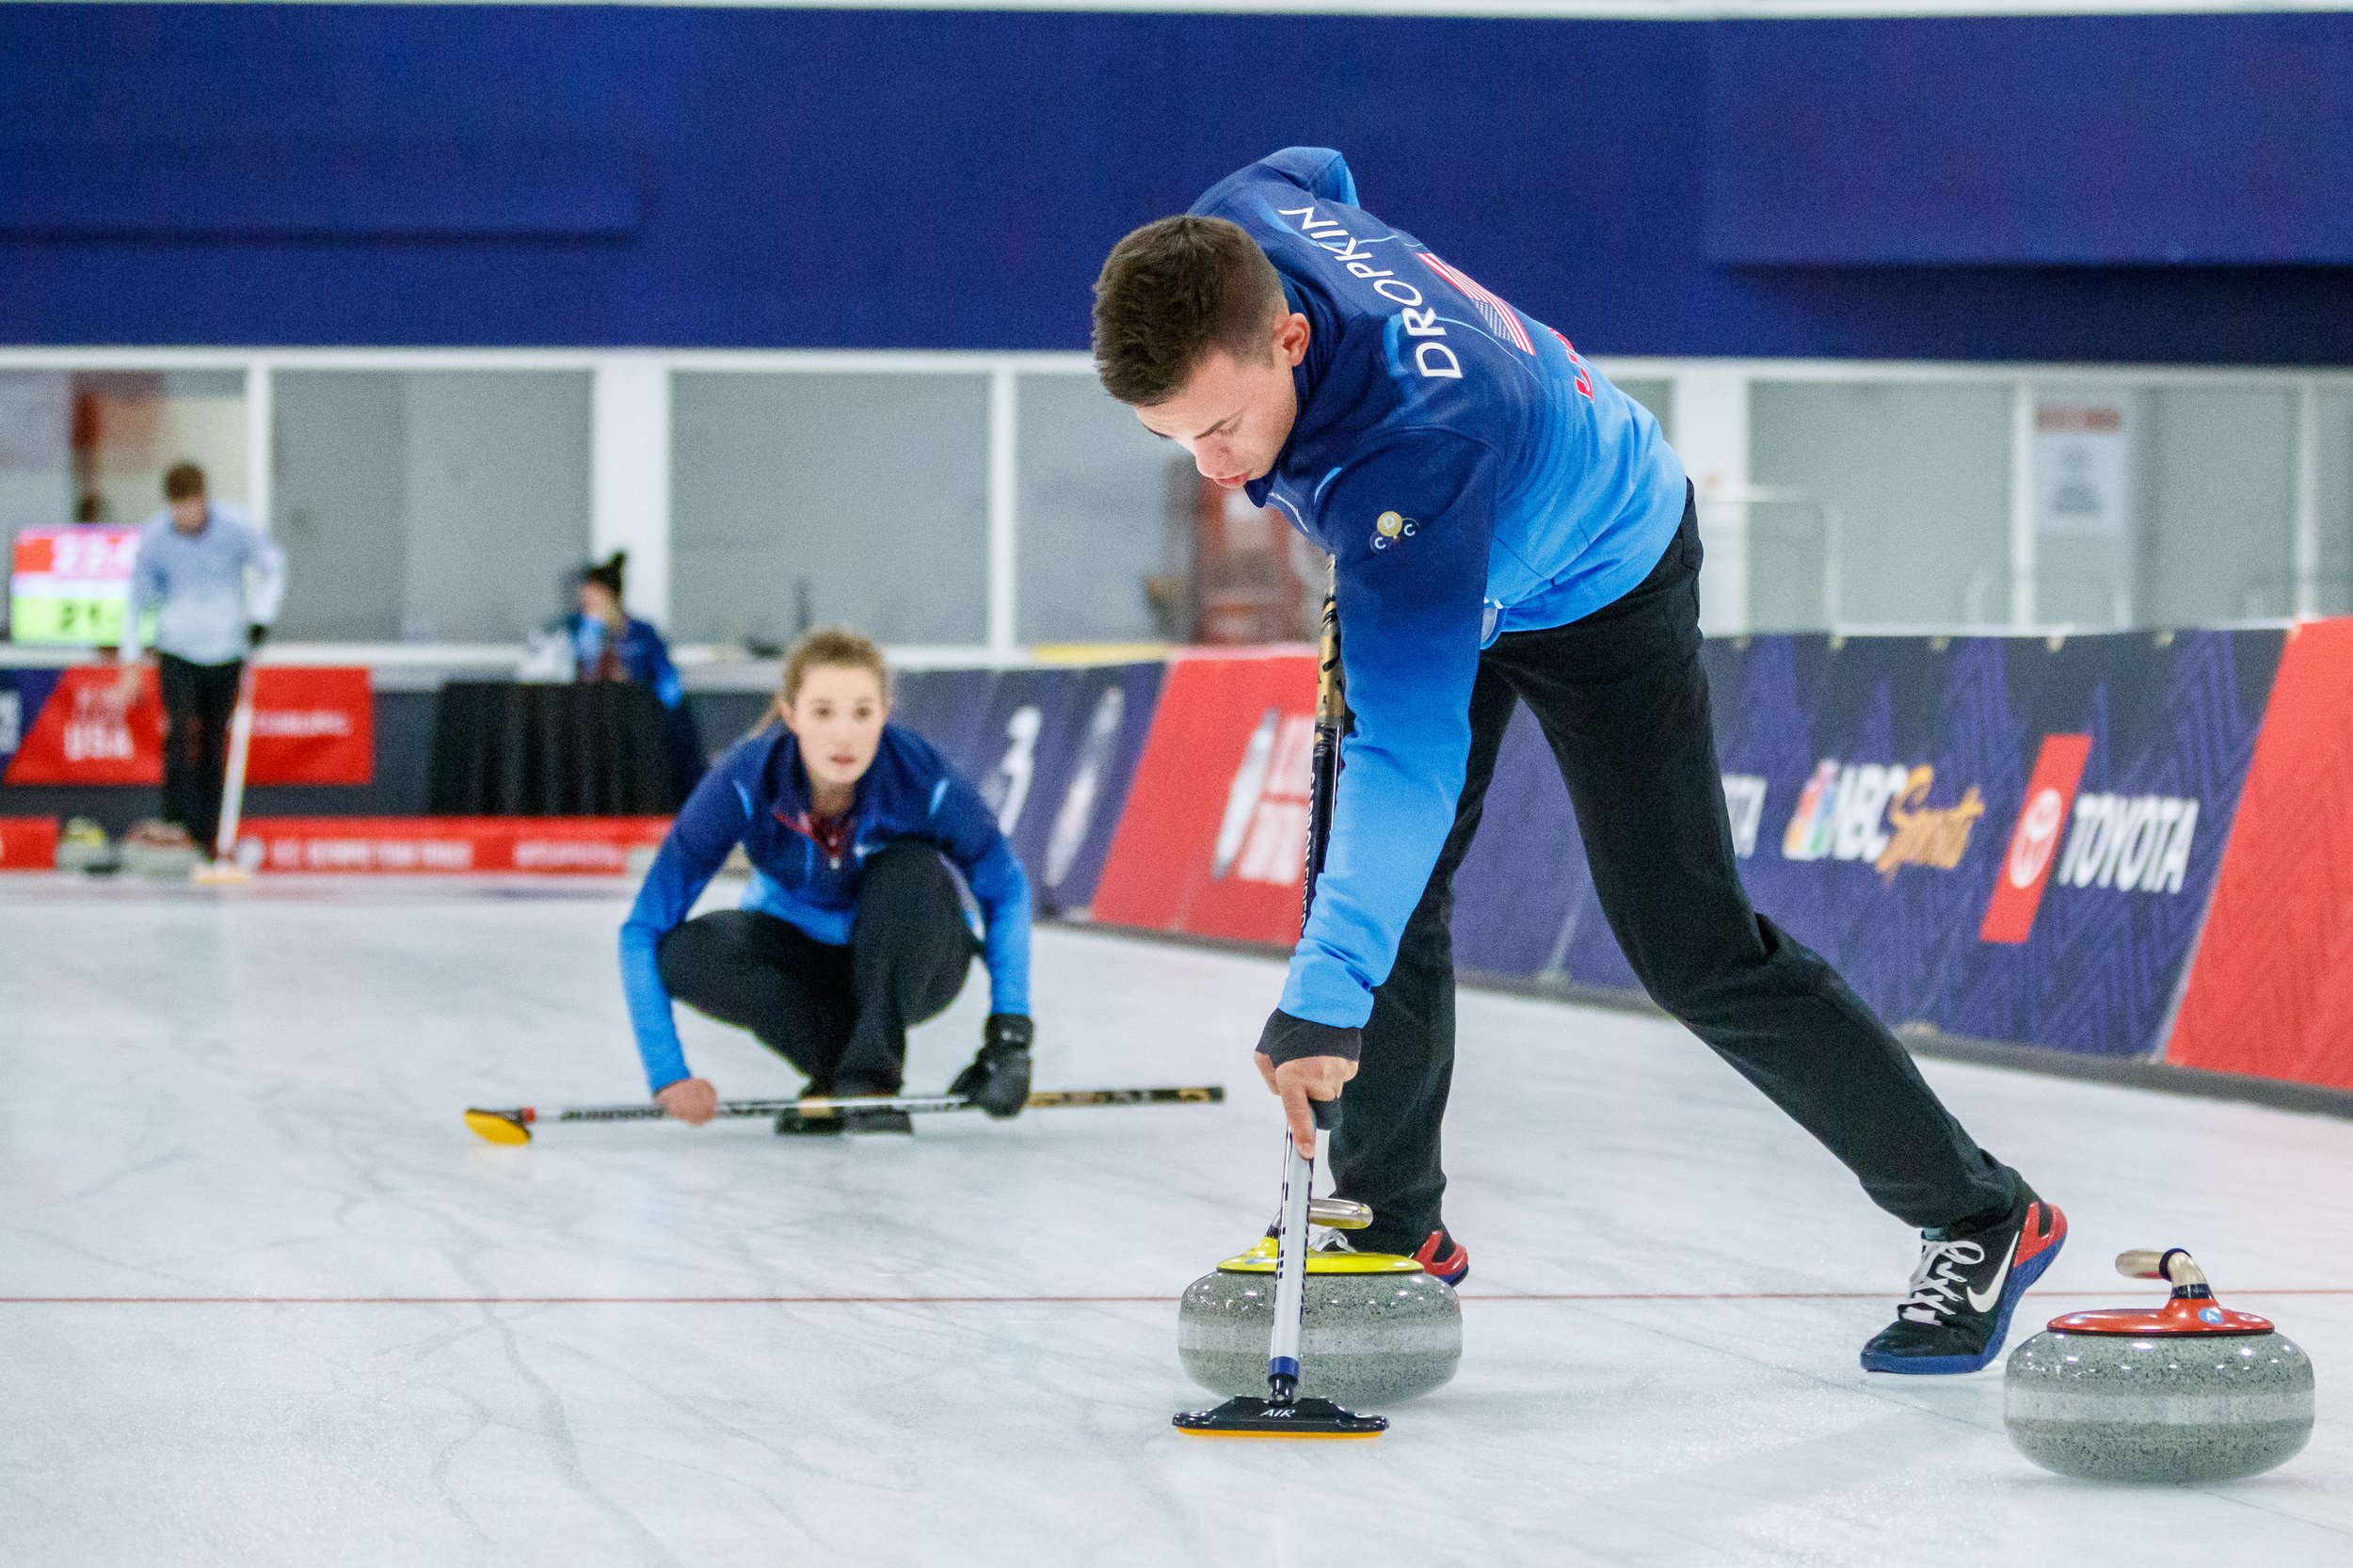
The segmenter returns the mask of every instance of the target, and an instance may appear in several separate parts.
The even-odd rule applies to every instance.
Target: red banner
[[[2285,648],[2165,1060],[2179,1064],[2353,1090],[2353,619],[2296,627]]]
[[[240,833],[238,861],[263,873],[440,874],[522,873],[619,876],[629,872],[631,852],[657,849],[671,824],[669,818],[440,818],[283,817],[248,819]]]
[[[67,668],[36,714],[28,714],[22,743],[6,770],[5,782],[14,785],[153,785],[161,782],[164,719],[154,669],[144,670],[136,698],[126,707],[117,700],[118,667],[86,664]],[[247,778],[250,785],[364,785],[373,772],[373,703],[368,673],[364,668],[266,666],[256,669],[254,723]]]
[[[1297,936],[1312,757],[1316,660],[1310,651],[1188,652],[1173,662],[1093,906],[1093,918],[1103,923],[1288,944]]]
[[[256,670],[255,701],[248,776],[248,783],[263,785],[365,785],[373,777],[373,702],[368,670],[359,667],[262,666]]]
[[[0,817],[0,872],[55,870],[59,826],[56,817]]]

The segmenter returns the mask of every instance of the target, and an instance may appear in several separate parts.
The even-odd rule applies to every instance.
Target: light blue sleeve
[[[654,1092],[690,1076],[676,1026],[672,1000],[659,972],[658,951],[661,939],[683,921],[731,850],[743,838],[753,809],[748,786],[739,780],[743,768],[728,766],[711,771],[695,789],[662,844],[620,933],[619,952],[622,982],[631,1020],[650,1089]]]
[[[1419,901],[1450,828],[1465,775],[1470,736],[1468,708],[1480,656],[1494,503],[1493,456],[1483,445],[1451,434],[1416,433],[1393,440],[1336,480],[1320,515],[1328,536],[1338,541],[1337,589],[1343,668],[1353,728],[1344,744],[1330,840],[1308,920],[1290,962],[1281,1007],[1295,1016],[1336,1027],[1362,1026],[1371,1012],[1371,990],[1388,978],[1406,922]]]
[[[991,977],[992,1013],[1028,1015],[1032,912],[1032,893],[1027,875],[984,802],[970,786],[952,775],[943,775],[934,788],[930,815],[936,835],[965,876],[982,908],[984,923],[984,959]]]

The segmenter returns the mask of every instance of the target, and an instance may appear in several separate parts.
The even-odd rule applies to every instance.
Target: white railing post
[[[1671,440],[1692,481],[1705,552],[1701,581],[1702,629],[1711,637],[1745,633],[1753,624],[1750,511],[1750,376],[1739,368],[1697,365],[1673,374]]]
[[[672,423],[670,369],[665,360],[648,354],[615,355],[597,361],[592,374],[590,544],[592,555],[600,560],[616,549],[629,552],[625,595],[630,611],[668,631],[674,631],[672,580]]]
[[[247,364],[244,380],[247,487],[246,504],[256,525],[266,533],[273,529],[274,430],[274,387],[272,366],[267,360],[256,359]]]
[[[2300,619],[2318,616],[2321,543],[2320,474],[2320,395],[2318,382],[2307,377],[2297,384],[2295,440],[2292,451],[2294,519],[2294,583],[2292,614]]]

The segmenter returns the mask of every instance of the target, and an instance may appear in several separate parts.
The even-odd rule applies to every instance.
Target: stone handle
[[[1310,1198],[1308,1219],[1313,1224],[1336,1229],[1361,1229],[1369,1225],[1373,1218],[1372,1209],[1361,1202],[1331,1196]]]
[[[2176,1286],[2206,1285],[2206,1276],[2186,1252],[2181,1248],[2132,1250],[2120,1254],[2116,1260],[2117,1271],[2125,1278],[2164,1279]]]

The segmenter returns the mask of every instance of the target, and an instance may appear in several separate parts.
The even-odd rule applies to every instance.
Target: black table
[[[428,787],[428,812],[438,816],[667,815],[679,808],[691,779],[681,784],[672,761],[664,712],[648,686],[620,683],[544,684],[511,681],[452,681],[440,690],[434,725]]]

